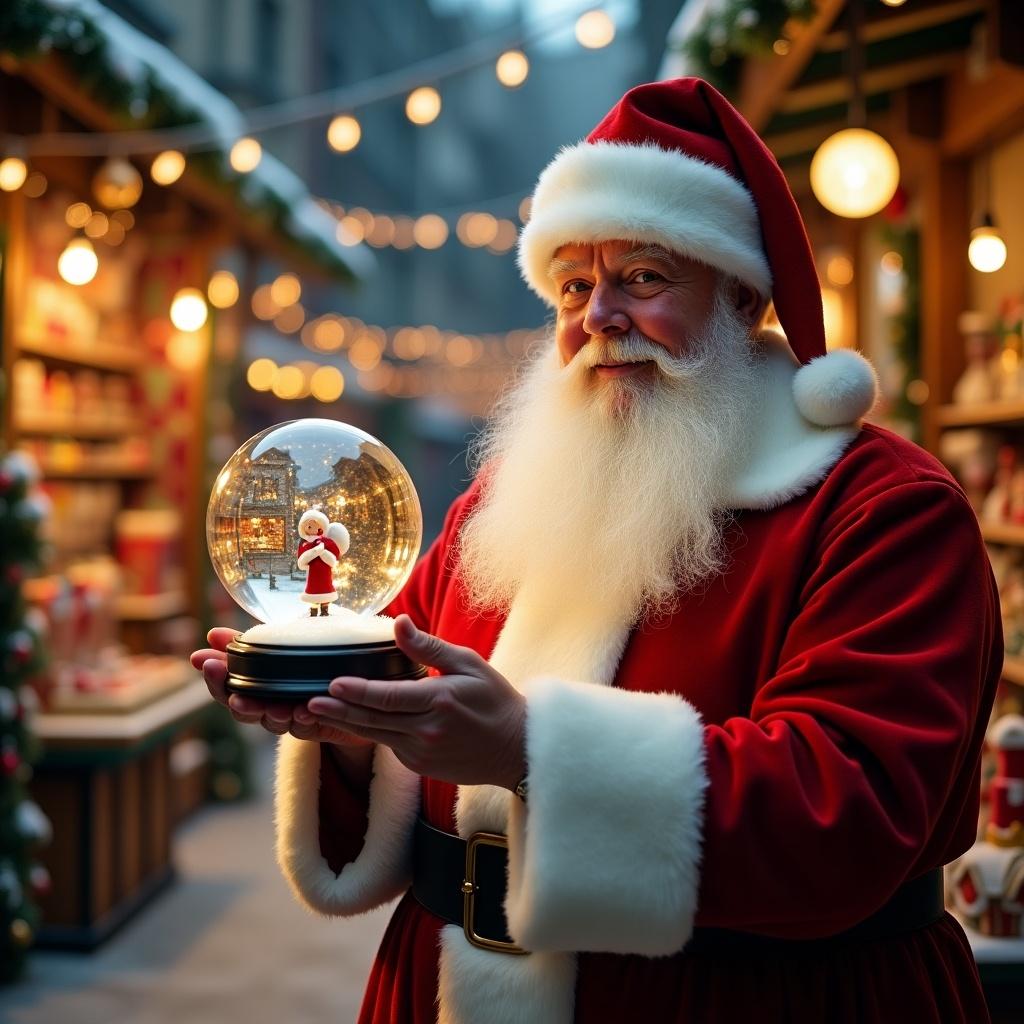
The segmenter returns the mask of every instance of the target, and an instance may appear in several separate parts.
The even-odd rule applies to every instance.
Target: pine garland
[[[690,73],[704,78],[727,95],[735,94],[743,61],[748,58],[773,54],[777,41],[787,40],[787,28],[791,22],[808,22],[816,13],[816,0],[728,0],[722,7],[708,9],[694,32],[674,46],[688,58]]]
[[[35,490],[38,474],[33,462],[21,453],[11,453],[0,461],[0,687],[0,984],[16,979],[23,970],[27,951],[39,925],[39,913],[33,898],[49,889],[50,880],[46,868],[35,860],[36,851],[51,838],[51,825],[25,789],[38,751],[29,723],[29,713],[36,703],[30,680],[44,666],[43,641],[45,622],[39,614],[26,609],[22,584],[28,573],[39,567],[43,553],[38,530],[49,509],[46,498]]]

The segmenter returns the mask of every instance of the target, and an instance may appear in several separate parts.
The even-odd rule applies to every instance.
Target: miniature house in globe
[[[350,425],[327,419],[300,419],[268,428],[242,445],[217,476],[207,513],[207,542],[215,572],[235,601],[259,622],[228,647],[229,690],[265,698],[301,700],[326,692],[329,681],[342,674],[376,678],[411,678],[424,673],[395,646],[392,619],[378,614],[404,586],[418,555],[423,530],[419,502],[410,477],[395,455],[377,439]]]

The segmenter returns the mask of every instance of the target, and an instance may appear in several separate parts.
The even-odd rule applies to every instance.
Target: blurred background
[[[884,399],[871,418],[927,447],[955,471],[979,514],[1002,591],[1008,657],[996,715],[1019,713],[1024,672],[1024,198],[1024,5],[1006,0],[624,0],[595,5],[567,0],[109,0],[7,0],[0,9],[0,238],[3,462],[0,468],[0,979],[21,982],[0,998],[13,1021],[63,1020],[73,999],[83,1019],[159,1020],[183,1012],[225,1020],[228,994],[244,986],[259,993],[246,1015],[267,1020],[300,999],[311,1017],[355,1006],[384,918],[314,931],[274,874],[269,834],[269,744],[240,731],[209,700],[184,658],[213,623],[247,624],[210,569],[203,523],[218,470],[246,438],[277,422],[305,417],[340,418],[382,439],[409,469],[423,508],[425,548],[470,477],[465,448],[525,355],[547,332],[547,311],[519,279],[514,251],[536,177],[561,146],[582,139],[631,85],[693,73],[709,79],[738,106],[780,160],[804,215],[819,269],[829,346],[861,348],[879,369]],[[978,847],[949,871],[949,903],[969,928],[995,1014],[1021,997],[1024,849],[989,844],[990,793],[1024,772],[996,745],[987,754]]]

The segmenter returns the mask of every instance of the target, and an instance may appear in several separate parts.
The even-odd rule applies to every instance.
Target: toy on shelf
[[[990,817],[983,838],[949,867],[947,874],[948,894],[954,908],[965,924],[984,935],[997,938],[1024,938],[1022,915],[1024,908],[1024,716],[1010,713],[998,719],[990,731],[989,744],[995,750],[997,767],[989,786]]]
[[[953,389],[953,400],[955,404],[964,405],[988,402],[1001,397],[1004,373],[1000,358],[998,338],[994,318],[982,312],[968,311],[961,314],[958,321],[959,330],[963,337],[967,364],[966,368]]]

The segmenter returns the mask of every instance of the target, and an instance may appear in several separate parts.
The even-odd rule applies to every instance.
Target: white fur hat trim
[[[326,514],[319,509],[313,508],[304,512],[300,518],[298,524],[298,530],[301,532],[304,526],[311,521],[315,521],[322,529],[326,531],[329,525],[329,520]]]
[[[861,354],[851,349],[838,349],[813,359],[798,370],[793,378],[793,393],[795,402],[802,416],[811,423],[821,427],[831,427],[855,423],[873,408],[878,396],[878,380],[874,368]]]
[[[655,243],[719,269],[751,285],[766,297],[771,294],[772,275],[763,248],[757,206],[746,187],[721,168],[674,150],[665,150],[654,144],[582,143],[563,149],[541,174],[532,199],[530,218],[519,237],[518,262],[526,282],[546,303],[557,304],[556,288],[546,272],[553,254],[561,245],[619,240]]]

